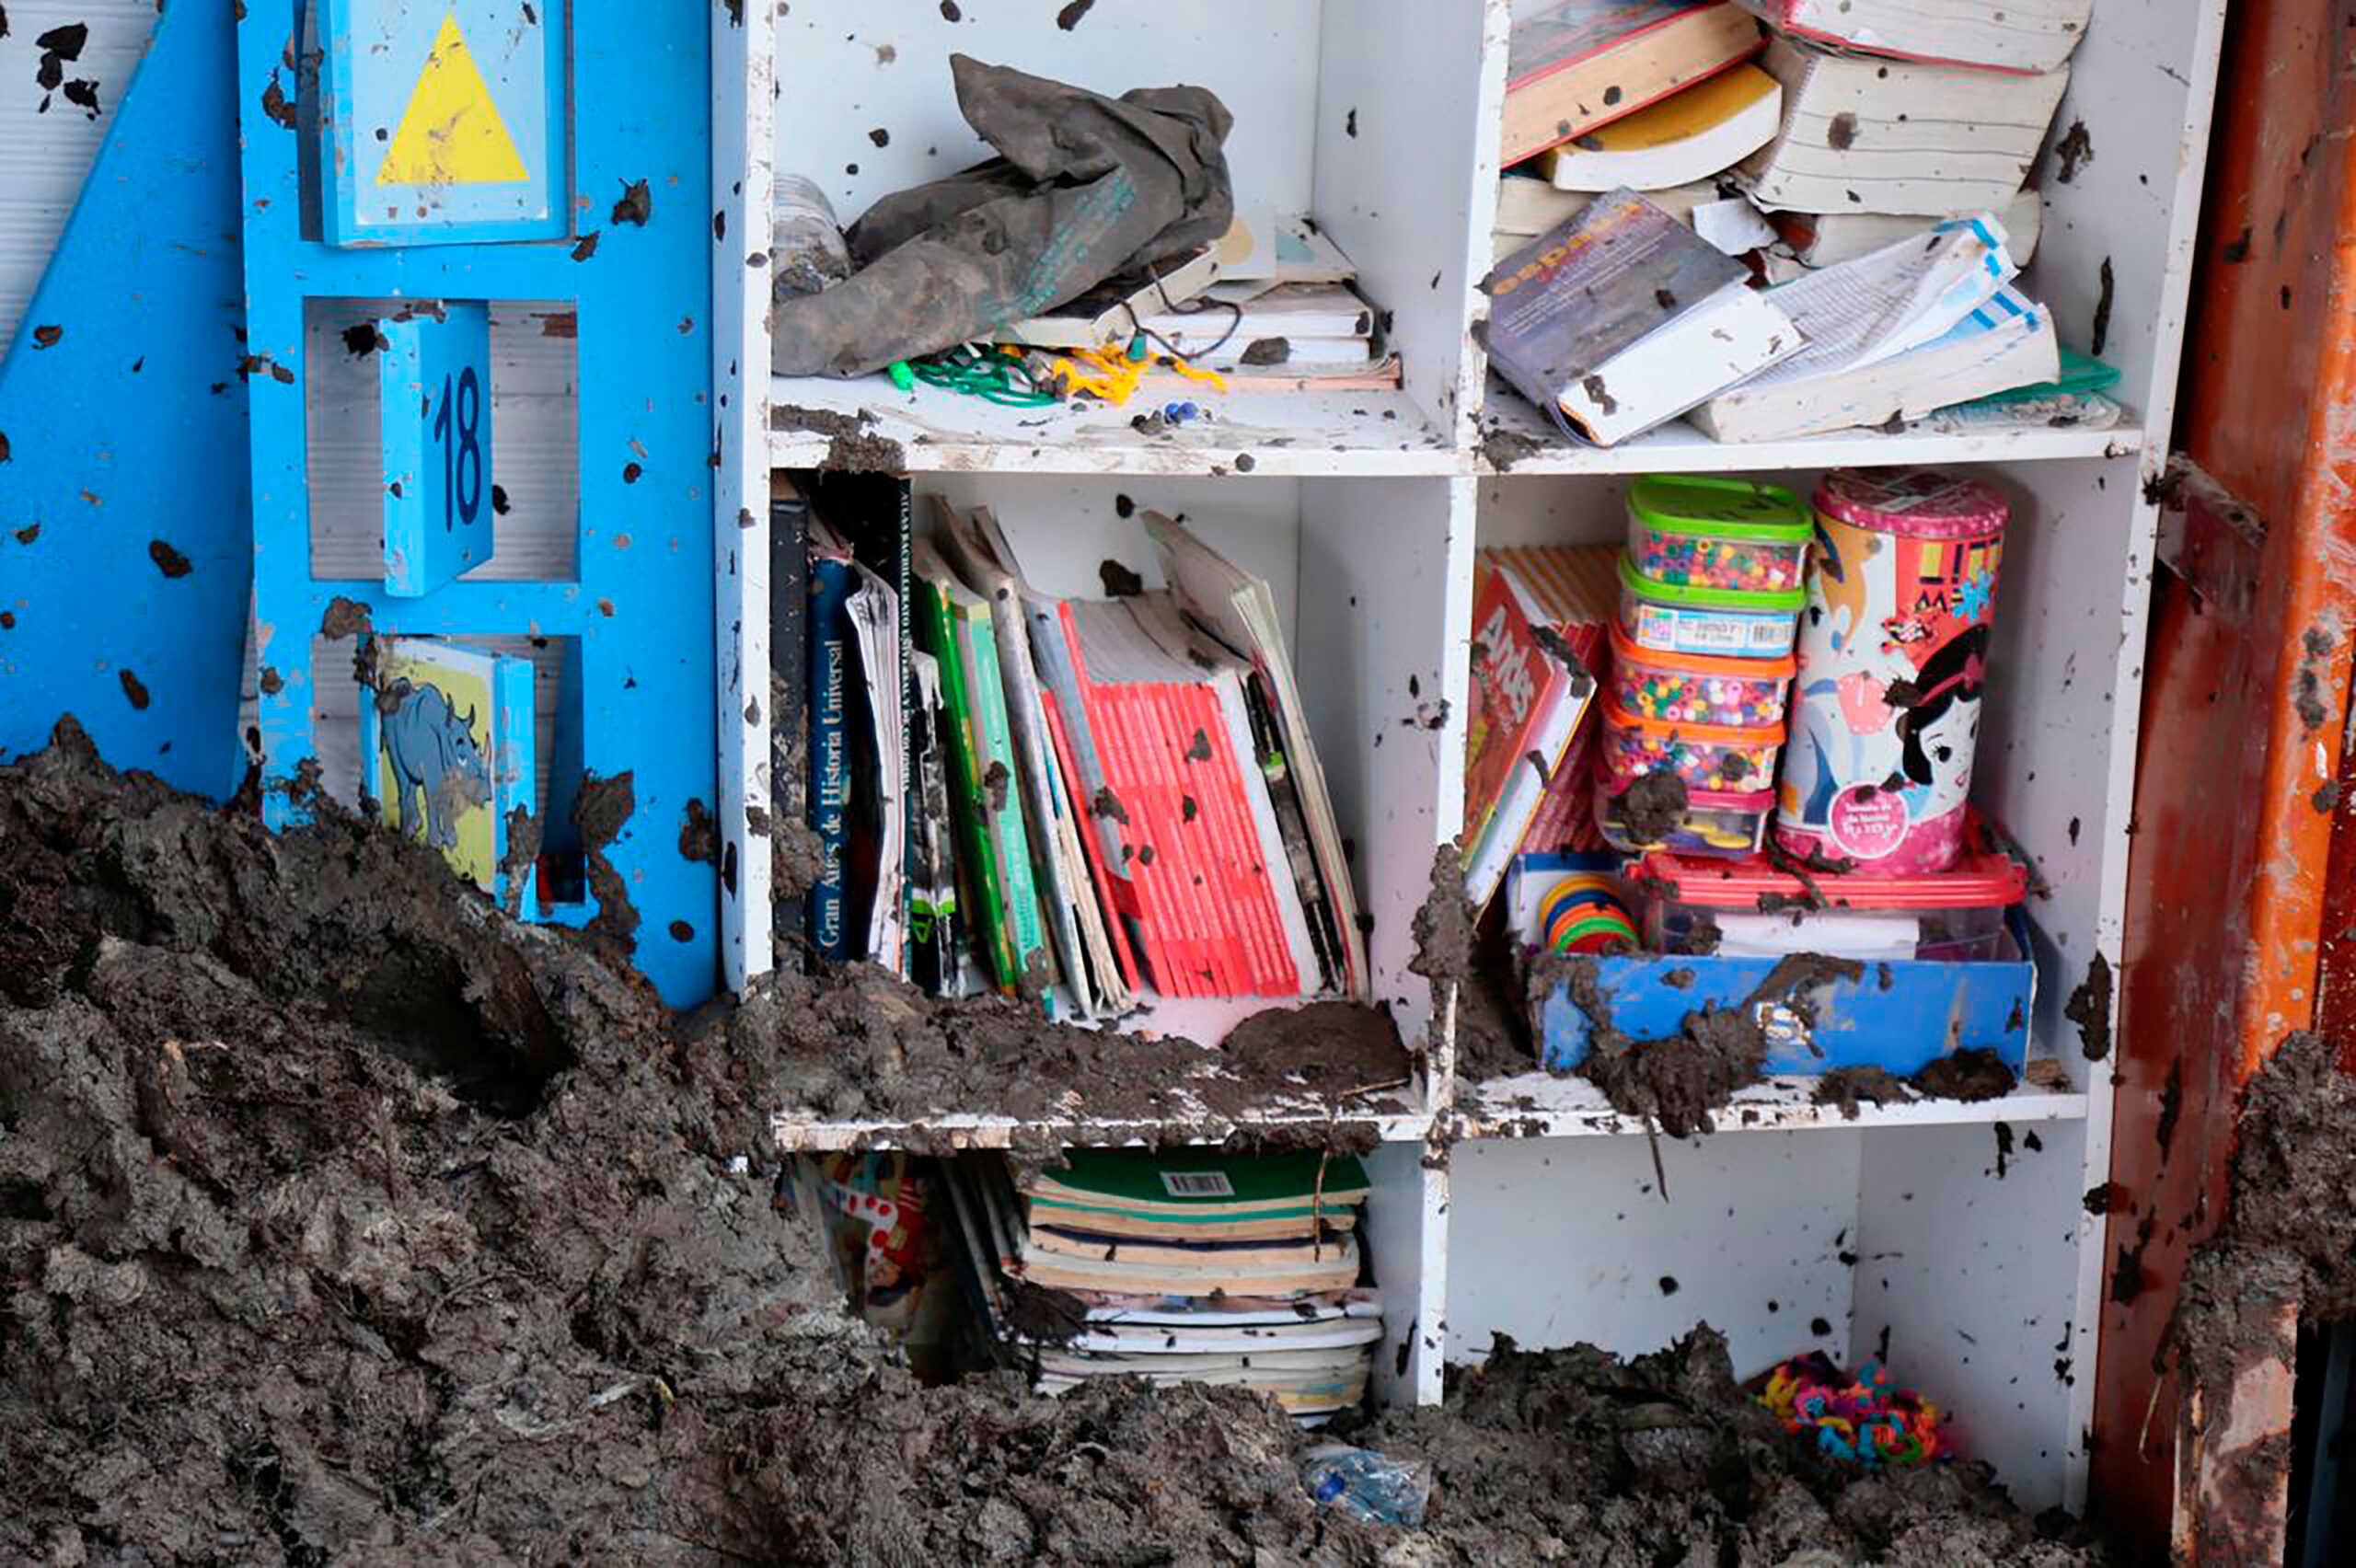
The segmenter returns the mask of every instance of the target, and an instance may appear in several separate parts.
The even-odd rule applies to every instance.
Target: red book
[[[1531,628],[1553,628],[1553,652],[1565,652],[1600,679],[1611,651],[1608,630],[1619,601],[1619,548],[1607,544],[1545,544],[1519,548],[1485,548],[1479,556],[1472,633],[1476,653],[1489,651],[1489,638],[1481,635],[1506,584],[1491,584],[1489,577],[1509,571],[1518,594],[1505,619]],[[1593,813],[1593,781],[1588,778],[1588,764],[1600,727],[1590,713],[1580,713],[1559,761],[1552,757],[1544,792],[1519,839],[1519,853],[1602,848]],[[1472,671],[1472,732],[1464,743],[1468,759],[1479,752],[1485,672],[1477,661]],[[1465,858],[1469,862],[1485,819],[1478,818],[1469,761],[1465,776]],[[1489,763],[1489,777],[1507,777],[1518,754],[1500,754]],[[1565,669],[1557,656],[1547,663],[1559,674]]]
[[[1184,723],[1182,688],[1163,683],[1138,688],[1138,698],[1158,739],[1156,755],[1162,770],[1154,803],[1160,852],[1169,858],[1168,869],[1187,903],[1215,977],[1213,995],[1227,996],[1253,995],[1252,967],[1223,891],[1216,854],[1200,835],[1186,833],[1184,802],[1189,793],[1199,795],[1186,753],[1192,744],[1192,727]]]
[[[1091,678],[1072,602],[1060,605],[1060,621],[1105,784],[1121,811],[1113,820],[1124,855],[1119,875],[1135,892],[1138,915],[1138,935],[1153,989],[1163,997],[1193,996],[1190,961],[1180,941],[1184,922],[1167,902],[1170,894],[1137,853],[1149,841],[1143,811],[1144,772],[1137,743],[1116,699],[1120,687]],[[1083,809],[1092,815],[1096,804],[1091,799]]]
[[[1265,786],[1242,771],[1257,764],[1237,755],[1218,696],[1206,686],[1196,686],[1188,694],[1196,731],[1208,741],[1211,756],[1193,769],[1197,779],[1207,774],[1221,866],[1227,879],[1225,898],[1243,928],[1253,961],[1256,995],[1297,997],[1302,989],[1280,913],[1263,840],[1244,791]]]

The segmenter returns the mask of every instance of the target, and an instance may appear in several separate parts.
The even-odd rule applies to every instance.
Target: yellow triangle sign
[[[445,15],[375,181],[379,185],[444,185],[520,182],[530,178],[452,12]]]

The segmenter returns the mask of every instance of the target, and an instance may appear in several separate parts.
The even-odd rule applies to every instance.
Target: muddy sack
[[[1232,196],[1222,147],[1232,117],[1213,93],[1195,86],[1133,89],[1118,98],[954,54],[951,63],[960,110],[970,124],[1001,156],[961,173],[880,199],[846,235],[855,273],[817,294],[780,301],[775,309],[773,363],[777,374],[852,375],[991,335],[1000,328],[1068,302],[1110,276],[1182,258],[1223,235],[1232,221]]]

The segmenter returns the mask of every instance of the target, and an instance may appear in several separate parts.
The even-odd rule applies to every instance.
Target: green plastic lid
[[[1646,576],[1639,571],[1624,549],[1618,558],[1618,570],[1624,589],[1641,598],[1675,606],[1759,614],[1796,614],[1806,605],[1807,594],[1803,587],[1770,592],[1751,592],[1665,584]]]
[[[1630,490],[1627,504],[1633,518],[1661,532],[1776,543],[1803,543],[1810,536],[1812,524],[1807,508],[1794,492],[1778,486],[1710,475],[1647,476],[1639,478]]]

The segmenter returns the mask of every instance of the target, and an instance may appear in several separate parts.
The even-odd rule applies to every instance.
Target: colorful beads
[[[1640,523],[1631,530],[1632,551],[1638,570],[1656,582],[1678,587],[1700,587],[1743,592],[1784,592],[1799,585],[1806,554],[1806,544],[1777,544],[1669,532]]]
[[[1783,721],[1787,683],[1784,678],[1702,674],[1646,665],[1623,654],[1614,665],[1614,700],[1633,716],[1664,721],[1761,728],[1774,726]]]
[[[1784,1362],[1773,1370],[1757,1401],[1782,1420],[1788,1433],[1813,1433],[1817,1447],[1828,1457],[1868,1469],[1914,1467],[1949,1457],[1951,1447],[1942,1428],[1945,1418],[1938,1407],[1909,1389],[1894,1385],[1879,1361],[1868,1361],[1853,1381],[1820,1352]]]
[[[1601,737],[1603,767],[1615,792],[1639,778],[1657,772],[1674,772],[1693,790],[1748,790],[1768,786],[1772,781],[1784,731],[1780,723],[1751,730],[1665,723],[1631,715],[1607,703]]]

